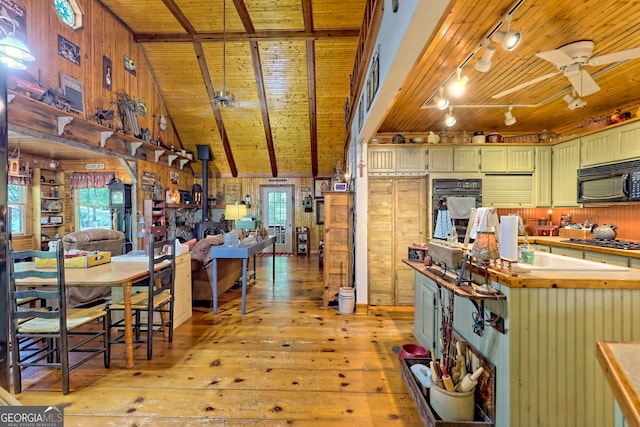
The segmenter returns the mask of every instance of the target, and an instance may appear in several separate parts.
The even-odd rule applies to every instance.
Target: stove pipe
[[[198,159],[202,161],[202,195],[201,199],[202,209],[202,221],[204,222],[208,221],[208,177],[208,161],[212,159],[211,151],[208,145],[197,145],[197,151]]]

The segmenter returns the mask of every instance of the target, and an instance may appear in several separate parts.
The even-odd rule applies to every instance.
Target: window
[[[25,213],[27,212],[26,206],[27,194],[27,187],[23,185],[8,184],[8,196],[9,218],[10,227],[9,230],[11,234],[27,234]]]
[[[78,230],[82,230],[94,228],[99,228],[112,229],[112,224],[109,206],[109,192],[108,188],[85,188],[75,190],[76,210],[76,226]]]

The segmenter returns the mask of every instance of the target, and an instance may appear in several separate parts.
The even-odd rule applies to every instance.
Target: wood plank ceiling
[[[337,159],[342,159],[346,135],[344,109],[366,0],[226,0],[226,21],[223,17],[224,1],[195,0],[99,0],[102,4],[130,28],[145,53],[184,148],[194,150],[197,144],[209,144],[214,155],[213,174],[220,176],[313,176],[330,174]],[[434,108],[432,99],[446,82],[455,77],[458,67],[469,79],[466,95],[451,102],[458,122],[448,132],[497,131],[505,135],[526,135],[549,130],[567,138],[584,130],[579,127],[591,118],[609,115],[617,108],[635,114],[640,104],[640,59],[584,68],[602,89],[584,97],[586,107],[571,110],[563,97],[573,93],[568,79],[551,63],[535,55],[578,40],[594,41],[593,57],[640,47],[640,8],[631,0],[497,0],[490,2],[459,0],[450,2],[430,40],[407,77],[388,107],[378,127],[378,135],[404,134],[426,136],[429,131],[443,131],[445,112]],[[506,15],[511,15],[510,29],[522,31],[523,38],[516,50],[506,51],[486,38],[497,30],[504,31]],[[211,102],[215,89],[234,91],[238,104],[232,108],[222,108]],[[484,74],[473,69],[489,43],[495,47],[491,69]],[[556,75],[496,100],[493,95],[552,72]],[[511,105],[517,123],[506,127],[504,114]]]
[[[337,160],[343,158],[346,132],[344,108],[366,0],[225,0],[148,0],[98,0],[128,27],[143,50],[184,148],[196,152],[197,144],[209,144],[213,157],[210,166],[214,176],[314,176],[331,173]],[[225,107],[213,102],[214,91],[227,90],[235,93],[236,105]],[[200,164],[193,163],[194,172],[200,173]]]
[[[635,115],[640,105],[640,58],[598,66],[586,65],[583,69],[593,76],[601,90],[582,98],[587,102],[586,107],[570,110],[562,97],[572,94],[572,87],[567,78],[550,62],[535,55],[540,52],[554,50],[573,41],[591,40],[595,43],[593,57],[640,47],[640,9],[635,1],[618,0],[605,2],[594,0],[498,0],[490,2],[464,0],[451,2],[431,40],[391,105],[378,129],[387,138],[397,133],[425,135],[430,131],[439,132],[445,129],[454,132],[481,130],[485,132],[498,131],[505,135],[539,133],[546,129],[565,137],[584,131],[580,126],[591,118],[609,115],[619,108]],[[514,51],[503,50],[498,43],[489,43],[495,47],[491,69],[485,73],[475,71],[474,66],[484,53],[483,40],[495,30],[505,31],[503,17],[513,11],[510,29],[522,31],[522,41]],[[451,129],[444,125],[445,112],[434,108],[434,101],[424,104],[439,93],[439,88],[456,75],[456,69],[462,66],[462,76],[469,76],[466,93],[451,103],[457,122]],[[497,99],[493,95],[542,76],[558,73],[540,82]],[[515,125],[506,127],[504,113],[512,106],[517,121]]]

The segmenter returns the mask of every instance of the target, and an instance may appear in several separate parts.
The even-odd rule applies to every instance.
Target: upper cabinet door
[[[454,155],[454,172],[478,172],[480,169],[480,151],[478,147],[470,146],[460,146],[455,148]]]
[[[427,171],[427,148],[423,146],[405,146],[403,147],[398,147],[396,151],[396,172],[399,174],[425,174]]]
[[[369,173],[391,173],[395,172],[396,154],[395,147],[387,146],[389,147],[370,147],[368,150],[368,169]]]
[[[428,171],[432,173],[437,172],[453,172],[454,162],[454,148],[449,146],[445,146],[441,147],[430,147],[428,150]]]

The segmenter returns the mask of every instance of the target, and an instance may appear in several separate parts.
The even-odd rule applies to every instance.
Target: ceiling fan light
[[[576,98],[576,97],[569,94],[568,94],[563,97],[563,101],[567,102],[568,108],[571,110],[573,110],[581,108],[586,107],[587,103],[586,101],[581,98]]]
[[[224,107],[231,105],[235,103],[235,95],[231,92],[226,90],[223,90],[219,91],[215,91],[214,94],[214,102]]]
[[[508,51],[513,51],[519,44],[522,38],[522,33],[518,31],[512,30],[507,30],[506,32],[500,31],[495,32],[492,37],[492,41],[500,44],[502,48]]]
[[[485,50],[484,54],[483,54],[482,58],[477,61],[474,67],[476,71],[484,73],[489,71],[492,65],[491,59],[495,52],[495,47],[489,44]]]

